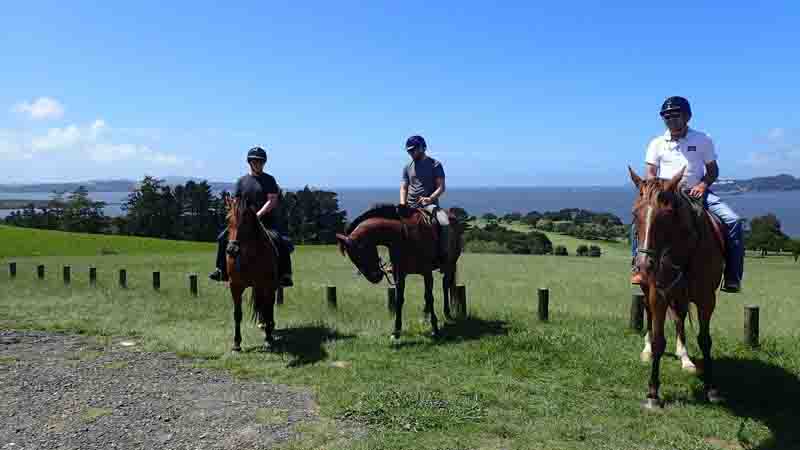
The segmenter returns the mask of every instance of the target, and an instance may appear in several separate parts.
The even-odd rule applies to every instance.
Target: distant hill
[[[90,180],[82,182],[50,183],[20,184],[0,184],[0,192],[26,193],[41,192],[72,192],[80,186],[85,186],[89,192],[129,192],[135,189],[138,184],[137,181],[122,179],[117,180]],[[167,177],[164,179],[167,185],[183,185],[189,181],[199,182],[204,180],[185,177]],[[232,191],[234,187],[234,183],[216,182],[208,182],[214,191],[221,191],[223,190]]]
[[[779,174],[781,175],[766,177],[759,177],[743,180],[720,180],[712,186],[715,192],[740,192],[779,191],[800,190],[800,179],[786,174]]]

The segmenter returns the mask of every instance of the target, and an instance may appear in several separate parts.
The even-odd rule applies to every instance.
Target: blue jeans
[[[704,207],[722,221],[727,226],[726,250],[725,281],[739,283],[743,280],[744,255],[743,228],[741,219],[732,209],[717,196],[713,192],[708,190],[704,199]],[[632,256],[636,257],[638,245],[635,220],[631,227],[631,234]]]

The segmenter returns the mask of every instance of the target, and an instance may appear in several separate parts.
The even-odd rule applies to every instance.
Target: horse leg
[[[402,327],[402,313],[404,301],[404,294],[406,273],[398,273],[396,280],[396,295],[395,304],[396,308],[395,315],[395,321],[394,330],[392,334],[392,339],[396,340],[400,338]]]
[[[652,315],[649,311],[649,307],[646,303],[645,308],[645,315],[647,323],[647,329],[646,333],[644,337],[644,347],[640,355],[640,361],[648,363],[652,362],[652,350],[651,346],[652,324]]]
[[[433,275],[431,272],[427,272],[424,276],[425,295],[424,293],[425,301],[425,310],[430,312],[430,321],[432,328],[432,337],[437,338],[440,336],[438,325],[438,321],[434,307],[433,284]]]
[[[712,403],[718,403],[724,400],[713,384],[713,364],[711,352],[712,340],[710,333],[710,322],[715,306],[716,299],[714,293],[710,293],[708,303],[703,305],[698,305],[698,311],[700,331],[698,337],[698,344],[703,354],[703,366],[702,377],[704,384],[704,390],[706,399]]]
[[[450,296],[454,278],[454,272],[451,268],[447,270],[443,271],[442,287],[443,289],[443,309],[444,315],[447,320],[452,320],[452,316],[450,308]]]
[[[268,351],[272,348],[274,341],[273,333],[275,328],[274,313],[274,307],[276,292],[273,288],[263,288],[260,298],[261,316],[265,323],[264,329],[265,335],[264,349]]]
[[[685,345],[686,341],[685,330],[685,321],[688,310],[688,304],[687,306],[687,310],[683,311],[676,311],[675,325],[676,329],[676,351],[675,349],[676,356],[681,360],[681,366],[683,370],[691,373],[695,373],[697,369],[690,357],[687,349]]]
[[[646,400],[643,405],[646,409],[651,409],[662,406],[659,396],[660,380],[660,362],[666,347],[666,340],[664,334],[664,326],[667,306],[666,302],[659,300],[654,289],[649,291],[649,307],[652,317],[652,322],[650,330],[652,354],[651,371],[648,394]]]
[[[241,333],[240,326],[242,318],[242,295],[245,290],[241,286],[232,284],[230,288],[234,307],[234,344],[231,351],[237,352],[241,351]]]

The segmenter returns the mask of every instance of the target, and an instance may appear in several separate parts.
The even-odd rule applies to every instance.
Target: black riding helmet
[[[427,147],[425,139],[421,136],[415,135],[408,138],[406,142],[406,151],[409,152],[418,149],[426,150]]]
[[[691,118],[692,114],[691,109],[689,102],[686,98],[678,96],[673,96],[668,98],[663,102],[660,113],[661,116],[664,117],[672,112],[678,112],[682,113],[686,115],[687,120]]]
[[[266,162],[267,158],[267,155],[264,149],[258,146],[252,148],[248,151],[247,158],[248,163],[253,160],[260,160]]]

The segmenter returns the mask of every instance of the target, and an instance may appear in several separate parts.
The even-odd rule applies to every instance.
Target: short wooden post
[[[43,265],[38,265],[37,268],[37,275],[38,279],[43,280],[45,277],[45,266]]]
[[[396,288],[390,286],[387,290],[387,308],[390,314],[396,314]]]
[[[126,269],[120,269],[119,272],[119,286],[122,288],[127,288],[127,274]]]
[[[745,344],[754,348],[759,346],[759,307],[755,305],[746,305],[745,308],[744,337]]]
[[[190,274],[189,276],[190,288],[190,293],[193,297],[197,297],[198,295],[198,278],[197,274]]]
[[[65,285],[66,285],[70,284],[71,280],[71,267],[69,266],[64,266],[63,269],[63,281]]]
[[[279,286],[276,292],[276,302],[279,306],[284,304],[284,288]]]
[[[327,286],[326,292],[327,304],[329,308],[333,309],[337,309],[337,301],[336,286]]]
[[[91,286],[92,286],[96,285],[97,279],[97,268],[95,267],[90,267],[89,270],[89,282]]]
[[[549,289],[545,288],[538,288],[538,316],[539,320],[545,322],[549,320]]]
[[[643,331],[644,321],[644,304],[645,296],[641,293],[636,293],[632,295],[630,309],[630,318],[629,325],[630,329],[640,333]]]
[[[152,274],[152,279],[153,289],[155,290],[159,290],[160,288],[160,272],[154,271]]]
[[[455,301],[452,308],[456,318],[459,319],[465,319],[467,316],[467,304],[466,289],[465,285],[456,285],[455,288],[454,294],[451,299]]]
[[[17,263],[15,262],[10,262],[9,265],[9,274],[11,278],[15,278],[17,273]]]

